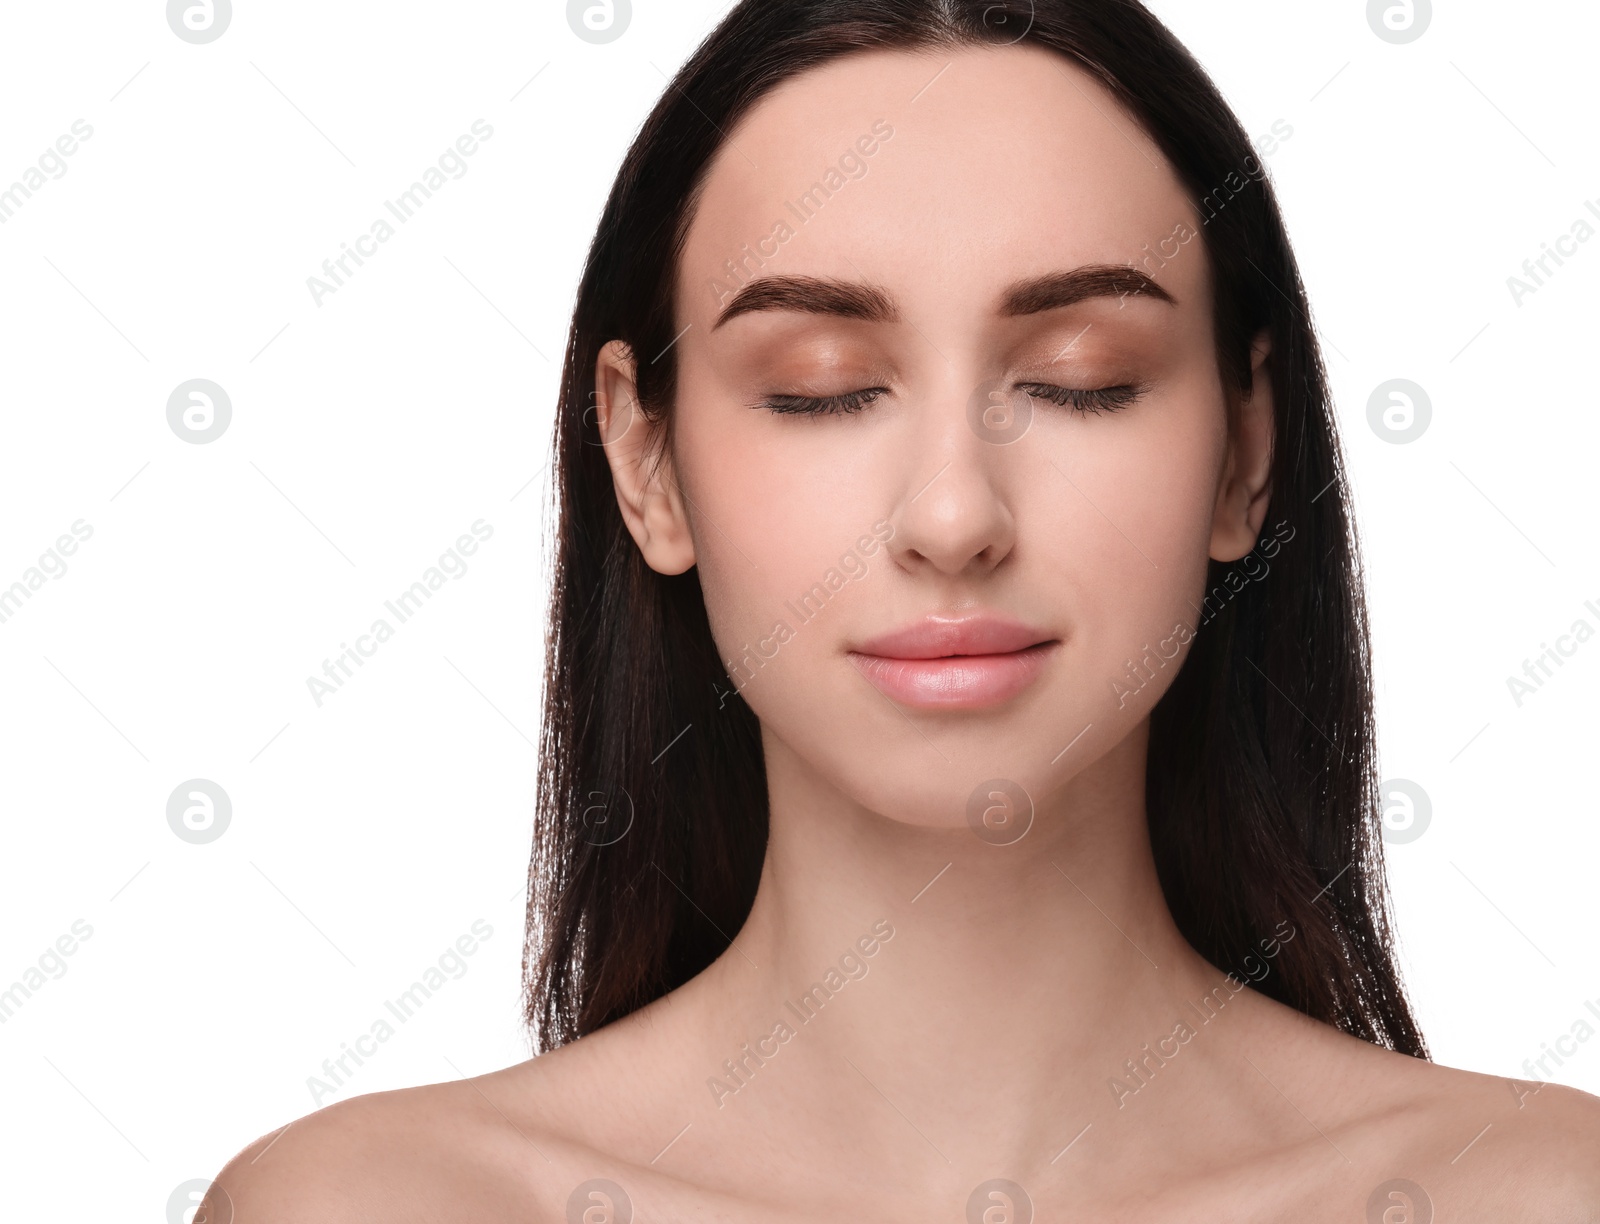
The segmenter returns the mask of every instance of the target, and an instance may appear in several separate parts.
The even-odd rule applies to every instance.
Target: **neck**
[[[703,1024],[730,1090],[720,1109],[749,1109],[752,1120],[781,1099],[784,1114],[827,1117],[844,1149],[889,1160],[917,1138],[951,1164],[1007,1167],[1057,1155],[1083,1124],[1121,1106],[1113,1076],[1137,1092],[1160,1070],[1150,1051],[1186,1017],[1199,1026],[1194,1005],[1223,980],[1180,936],[1161,892],[1146,830],[1143,787],[1147,730],[1143,727],[1038,809],[1026,834],[1010,845],[987,844],[967,826],[930,828],[889,820],[848,801],[770,737],[766,746],[771,812],[768,852],[753,910],[730,950],[702,976]]]

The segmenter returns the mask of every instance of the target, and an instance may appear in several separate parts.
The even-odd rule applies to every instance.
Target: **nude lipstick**
[[[1046,632],[997,614],[980,613],[954,618],[932,616],[867,640],[847,653],[862,675],[893,700],[906,705],[933,710],[975,710],[1001,705],[1025,689],[1037,676],[1061,642]]]

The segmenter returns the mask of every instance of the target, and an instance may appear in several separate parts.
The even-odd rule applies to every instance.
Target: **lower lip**
[[[998,705],[1019,694],[1034,680],[1060,642],[1052,641],[1010,653],[919,659],[896,658],[849,652],[852,663],[876,687],[896,702],[925,709],[954,710],[980,709]]]

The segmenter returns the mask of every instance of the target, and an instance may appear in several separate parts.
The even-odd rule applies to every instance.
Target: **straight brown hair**
[[[632,1012],[694,977],[726,949],[752,907],[768,835],[766,779],[756,717],[732,687],[711,635],[696,571],[668,577],[650,570],[623,523],[593,417],[596,356],[606,340],[622,339],[637,357],[639,408],[669,425],[675,385],[673,307],[679,258],[708,165],[739,118],[779,83],[837,57],[874,49],[919,52],[1024,44],[1052,51],[1092,73],[1160,148],[1206,217],[1202,236],[1212,265],[1219,371],[1234,387],[1249,388],[1251,337],[1269,329],[1276,429],[1271,518],[1288,525],[1294,539],[1271,556],[1272,577],[1235,590],[1212,562],[1205,619],[1177,676],[1152,713],[1146,811],[1160,882],[1180,932],[1214,966],[1233,971],[1285,920],[1295,929],[1257,989],[1305,1014],[1388,1048],[1428,1057],[1396,970],[1382,858],[1369,642],[1359,558],[1327,384],[1304,290],[1271,186],[1244,130],[1202,68],[1151,13],[1133,0],[745,0],[734,7],[675,76],[630,147],[609,194],[582,275],[567,345],[554,444],[554,566],[524,970],[525,1016],[536,1051],[561,1045]]]

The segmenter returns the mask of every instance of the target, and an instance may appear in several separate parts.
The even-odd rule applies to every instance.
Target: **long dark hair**
[[[667,577],[650,570],[622,522],[593,415],[598,349],[619,338],[636,354],[638,405],[650,420],[669,419],[675,384],[673,308],[678,262],[708,164],[737,120],[780,82],[850,52],[1031,44],[1066,56],[1091,72],[1151,135],[1207,217],[1202,234],[1212,265],[1219,370],[1234,387],[1249,388],[1251,337],[1269,329],[1276,424],[1271,516],[1294,534],[1273,556],[1271,580],[1237,583],[1212,562],[1204,622],[1179,673],[1152,713],[1146,805],[1160,882],[1180,932],[1213,965],[1233,971],[1286,920],[1294,931],[1257,989],[1310,1016],[1392,1049],[1428,1057],[1395,967],[1382,862],[1368,635],[1357,548],[1326,379],[1300,278],[1273,193],[1247,135],[1203,70],[1160,22],[1135,0],[741,0],[676,75],[634,141],[614,183],[586,261],[566,351],[554,449],[556,531],[539,780],[524,962],[525,1015],[536,1050],[558,1046],[632,1012],[689,980],[725,951],[752,908],[767,840],[766,776],[755,715],[732,688],[712,638],[696,571]]]

